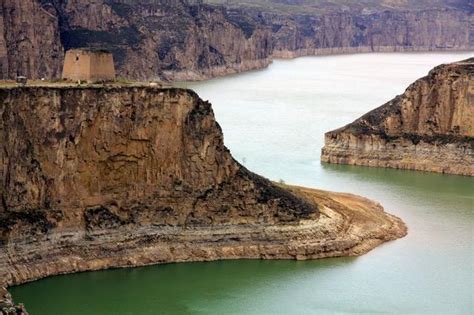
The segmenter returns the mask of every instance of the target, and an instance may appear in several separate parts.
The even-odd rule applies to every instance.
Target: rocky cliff
[[[211,106],[189,90],[152,88],[139,86],[75,87],[44,86],[40,87],[5,87],[0,90],[0,164],[0,286],[17,284],[52,275],[81,271],[172,262],[246,258],[273,259],[309,259],[347,255],[361,255],[381,243],[405,235],[406,229],[400,220],[384,212],[380,205],[360,197],[299,188],[278,186],[246,169],[235,161],[224,145],[222,132],[214,118]]]
[[[474,36],[472,35],[474,22],[473,16],[459,10],[433,10],[428,9],[420,11],[385,11],[365,14],[361,13],[337,12],[318,15],[297,15],[290,18],[280,15],[269,15],[268,18],[273,27],[274,57],[291,58],[300,56],[325,54],[370,52],[417,51],[458,50],[472,49],[474,45]]]
[[[49,78],[58,76],[57,69],[62,67],[63,50],[80,47],[92,47],[108,49],[114,53],[118,75],[135,79],[202,79],[225,74],[265,67],[270,63],[271,47],[271,30],[260,21],[251,17],[216,7],[190,3],[186,1],[152,0],[131,1],[121,0],[77,0],[71,1],[49,0],[29,0],[25,1],[7,0],[7,5],[3,8],[4,38],[12,38],[17,42],[32,43],[25,49],[19,49],[15,43],[6,42],[3,51],[6,58],[2,65],[11,71],[1,71],[1,78],[10,78],[18,72],[33,78],[44,76]],[[24,60],[25,67],[19,67],[13,58]],[[37,53],[33,47],[44,47],[44,53]],[[37,18],[31,19],[28,12],[36,12]],[[41,64],[46,64],[47,68],[41,68]],[[17,37],[19,33],[23,34],[21,38]]]
[[[469,1],[461,0],[446,1],[440,0],[399,1],[385,0],[351,1],[347,0],[331,1],[309,0],[258,0],[254,1],[240,0],[207,0],[211,3],[216,3],[233,8],[238,8],[253,16],[260,16],[273,30],[273,57],[290,58],[307,55],[343,53],[408,51],[454,50],[472,49],[474,45],[474,8]]]
[[[195,80],[264,67],[270,63],[273,57],[293,57],[305,55],[354,52],[389,51],[446,50],[472,49],[474,45],[474,20],[472,12],[467,5],[454,6],[443,3],[433,6],[406,5],[399,8],[395,6],[382,6],[383,10],[375,4],[363,7],[354,2],[339,5],[322,2],[314,9],[304,6],[304,2],[285,4],[284,10],[273,10],[271,6],[254,6],[247,3],[237,6],[204,4],[200,1],[171,0],[70,0],[3,0],[0,9],[0,78],[14,78],[18,73],[33,78],[45,77],[54,78],[60,74],[64,49],[83,47],[99,47],[113,51],[119,75],[134,79]]]
[[[322,151],[322,162],[398,168],[474,176],[474,58],[463,61],[439,66],[432,70],[429,75],[415,82],[401,95],[384,105],[368,113],[347,126],[326,134],[326,144]]]
[[[13,302],[11,294],[4,288],[0,288],[0,315],[29,315],[22,304],[16,306]]]
[[[63,47],[60,40],[60,33],[58,21],[59,18],[55,10],[49,10],[41,5],[40,1],[32,0],[2,0],[0,3],[0,78],[14,78],[19,75],[27,75],[32,78],[51,77],[59,77],[62,69],[63,51]]]

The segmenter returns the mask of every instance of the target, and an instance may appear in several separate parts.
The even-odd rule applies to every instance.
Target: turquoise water
[[[404,91],[407,86],[437,64],[467,58],[474,53],[444,54],[373,54],[301,58],[287,61],[276,61],[268,69],[197,83],[183,84],[194,89],[204,98],[212,101],[216,116],[223,129],[226,143],[236,158],[249,168],[274,180],[283,180],[288,183],[360,194],[381,202],[388,211],[403,218],[410,230],[406,238],[385,244],[366,255],[356,258],[340,258],[305,262],[283,261],[235,261],[165,265],[125,270],[115,270],[54,277],[11,289],[16,301],[25,303],[32,314],[282,314],[474,314],[474,178],[406,171],[320,164],[319,156],[324,132],[342,126]]]

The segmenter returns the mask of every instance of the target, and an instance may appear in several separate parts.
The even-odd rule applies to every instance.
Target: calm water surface
[[[474,53],[451,54],[372,54],[302,58],[288,61],[277,61],[267,69],[199,83],[185,84],[213,103],[216,116],[223,129],[226,143],[236,158],[249,168],[273,180],[283,180],[288,183],[360,194],[381,202],[388,211],[401,217],[408,224],[409,234],[406,238],[386,244],[361,257],[329,259],[309,262],[277,261],[237,261],[164,265],[143,268],[87,273],[50,278],[11,289],[15,300],[26,303],[31,315],[118,314],[367,314],[380,313],[403,314],[474,314],[474,178],[416,172],[321,164],[319,157],[325,132],[346,124],[404,91],[407,86],[437,64],[468,58]]]

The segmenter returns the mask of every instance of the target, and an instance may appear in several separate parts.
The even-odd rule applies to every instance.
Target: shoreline
[[[362,46],[358,47],[319,48],[300,49],[293,51],[288,50],[282,51],[275,51],[268,58],[256,60],[249,60],[229,65],[214,67],[197,71],[190,70],[173,72],[164,72],[165,82],[194,82],[205,81],[242,73],[261,70],[268,68],[275,60],[289,60],[304,57],[314,57],[323,56],[346,55],[380,53],[432,53],[467,52],[474,51],[474,47],[458,47],[454,48],[418,47],[392,46],[377,46],[373,47],[367,46]]]
[[[321,217],[316,220],[303,220],[297,224],[271,225],[227,225],[189,228],[179,227],[148,226],[137,229],[98,230],[93,237],[87,237],[79,231],[64,231],[60,233],[51,233],[43,240],[38,240],[40,247],[35,243],[22,242],[6,245],[0,254],[0,288],[19,285],[52,276],[117,268],[129,268],[159,264],[224,260],[253,259],[305,260],[347,256],[360,256],[386,242],[404,237],[407,233],[407,228],[402,220],[384,211],[380,204],[362,197],[345,193],[337,193],[299,187],[285,186],[288,190],[309,201],[321,205]]]

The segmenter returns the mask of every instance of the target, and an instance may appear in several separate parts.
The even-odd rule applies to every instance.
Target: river
[[[25,303],[31,315],[184,314],[370,314],[378,313],[399,314],[474,314],[474,178],[409,171],[320,164],[320,153],[325,132],[342,126],[402,93],[407,86],[440,63],[466,59],[473,53],[410,53],[364,54],[298,58],[293,60],[277,60],[267,69],[184,85],[195,90],[203,98],[211,101],[218,121],[222,127],[226,144],[236,158],[250,169],[273,180],[282,180],[287,183],[364,195],[383,204],[387,211],[401,217],[408,225],[409,233],[406,238],[385,244],[361,257],[299,262],[291,261],[235,261],[162,265],[134,269],[102,271],[54,277],[10,289],[16,301]]]

